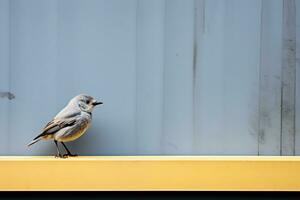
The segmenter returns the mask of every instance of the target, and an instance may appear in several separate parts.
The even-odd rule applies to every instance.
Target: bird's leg
[[[65,156],[69,156],[73,157],[78,156],[77,154],[73,154],[71,153],[63,142],[61,142],[67,152],[67,154],[62,155]]]
[[[56,144],[57,154],[56,153],[55,157],[63,158],[63,157],[60,153],[58,145],[56,140],[54,140],[55,146]]]

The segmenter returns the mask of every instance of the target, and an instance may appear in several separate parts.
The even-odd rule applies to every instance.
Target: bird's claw
[[[56,153],[55,158],[67,158],[65,156],[60,154],[57,154]]]
[[[75,154],[64,154],[63,157],[77,157],[79,155]]]
[[[56,158],[65,158],[72,157],[76,157],[79,155],[75,154],[62,154],[64,155],[60,154],[56,154],[55,157]]]

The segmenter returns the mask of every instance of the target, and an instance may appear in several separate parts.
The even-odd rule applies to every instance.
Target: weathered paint
[[[198,20],[203,26],[197,47],[198,57],[196,80],[197,103],[196,120],[197,152],[204,154],[245,154],[257,154],[257,122],[252,124],[253,119],[257,120],[258,91],[259,47],[261,1],[205,1],[204,6],[205,13],[199,14],[200,19]]]
[[[296,85],[295,110],[295,136],[295,153],[296,155],[300,155],[300,11],[299,13],[300,7],[300,1],[296,1],[295,4],[296,2]]]
[[[262,3],[261,26],[260,53],[260,67],[259,110],[259,147],[258,151],[259,155],[280,155],[281,125],[281,70],[282,62],[281,64],[282,46],[282,12],[277,12],[283,9],[283,5],[282,0],[264,0]]]
[[[200,87],[201,87],[199,78],[201,74],[200,65],[199,66],[200,60],[201,62],[200,57],[202,53],[202,47],[201,49],[203,35],[205,31],[205,11],[206,9],[205,4],[205,0],[195,0],[194,3],[194,34],[193,57],[193,152],[196,154],[201,152],[200,143],[201,138],[200,127],[201,122],[199,121],[200,119],[201,110],[199,102],[202,101],[200,97],[201,93]]]
[[[295,155],[295,106],[296,66],[296,9],[295,0],[283,0],[283,19],[282,56],[282,75],[281,112],[281,155]]]

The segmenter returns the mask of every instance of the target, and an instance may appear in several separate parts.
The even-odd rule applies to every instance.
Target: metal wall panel
[[[9,125],[8,127],[9,119],[9,102],[10,82],[10,53],[10,9],[9,0],[1,0],[0,3],[0,138],[1,136],[0,143],[0,155],[7,152],[8,144],[8,137]]]
[[[34,135],[38,134],[48,120],[52,118],[57,110],[56,102],[57,96],[57,62],[56,58],[57,50],[56,46],[57,44],[56,38],[57,34],[57,6],[56,1],[46,1],[32,0],[26,1],[18,0],[10,1],[11,11],[11,29],[10,35],[11,39],[10,48],[11,91],[15,94],[16,98],[11,101],[10,110],[9,127],[8,138],[8,148],[7,152],[9,155],[28,154],[36,154],[48,152],[52,145],[37,145],[30,149],[26,145],[29,140],[33,139]]]
[[[289,65],[285,58],[289,55],[282,44],[284,36],[289,36],[296,29],[295,38],[299,37],[299,27],[289,23],[299,16],[297,1],[294,15],[284,9],[284,5],[293,5],[295,1],[225,0],[157,0],[153,1],[141,0],[26,0],[0,0],[0,92],[13,92],[15,99],[0,98],[0,154],[17,155],[43,155],[55,152],[53,143],[40,142],[29,149],[25,146],[57,112],[74,96],[80,93],[87,93],[96,97],[103,101],[104,105],[95,110],[92,126],[88,133],[78,140],[69,144],[72,150],[85,155],[177,154],[255,154],[278,155],[283,152],[295,152],[299,154],[299,91],[299,76],[291,79],[286,76],[289,72],[285,66],[293,66],[294,74],[299,74],[299,65]],[[282,109],[294,109],[294,116],[286,113],[282,116]],[[293,64],[299,53],[296,48]],[[293,104],[291,97],[296,96]],[[290,91],[295,93],[282,94]],[[295,146],[289,144],[294,142]]]
[[[260,29],[261,1],[218,1],[206,1],[201,5],[205,6],[200,17],[206,15],[197,21],[203,25],[198,34],[201,34],[197,47],[198,56],[197,60],[196,89],[199,93],[197,100],[198,105],[195,123],[197,123],[198,152],[205,154],[257,154],[258,120],[257,121],[258,113],[259,67]]]
[[[300,155],[300,49],[300,11],[299,13],[300,7],[300,3],[299,1],[295,1],[296,3],[296,86],[295,90],[296,94],[295,101],[296,101],[295,106],[295,133],[295,153],[296,155]]]
[[[158,154],[162,153],[161,144],[162,137],[163,101],[164,50],[164,43],[165,23],[164,19],[165,15],[165,1],[161,0],[155,0],[151,1],[147,0],[137,1],[138,5],[137,16],[137,35],[136,86],[136,130],[137,154]]]
[[[259,115],[259,155],[280,155],[281,135],[281,99],[282,95],[281,88],[281,70],[282,62],[281,64],[282,46],[282,12],[280,12],[283,8],[283,2],[280,0],[276,1],[268,0],[264,0],[262,3],[261,30],[260,49],[260,70]]]
[[[170,0],[166,1],[165,10],[164,60],[164,78],[163,95],[164,99],[163,104],[163,134],[161,143],[164,154],[187,154],[192,153],[193,129],[193,48],[193,29],[194,25],[193,20],[194,13],[193,10],[194,6],[193,1]]]

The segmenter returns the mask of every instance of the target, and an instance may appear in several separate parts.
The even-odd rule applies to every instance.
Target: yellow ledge
[[[80,157],[64,159],[59,159],[52,157],[23,157],[8,156],[4,157],[0,157],[0,190],[5,191],[69,191],[77,190],[84,191],[100,191],[104,190],[109,191],[125,191],[164,190],[169,191],[173,190],[204,191],[300,191],[300,157],[254,156],[108,156]]]

